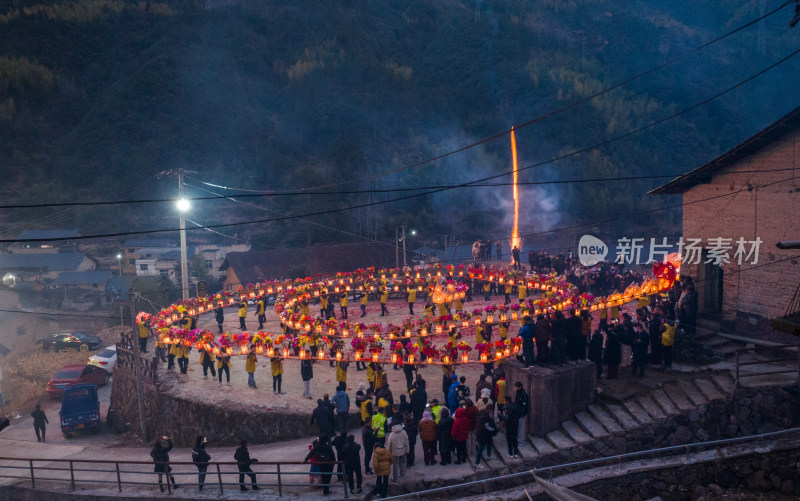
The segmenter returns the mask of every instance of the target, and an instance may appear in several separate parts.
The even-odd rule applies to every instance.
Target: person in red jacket
[[[467,462],[467,456],[466,445],[470,428],[470,422],[463,408],[458,408],[455,413],[455,417],[451,432],[451,436],[455,444],[456,454],[456,459],[455,464],[461,464]]]
[[[464,414],[470,422],[470,427],[467,442],[467,450],[471,453],[475,453],[477,446],[476,437],[478,422],[478,410],[471,398],[466,399],[465,407],[463,408]]]

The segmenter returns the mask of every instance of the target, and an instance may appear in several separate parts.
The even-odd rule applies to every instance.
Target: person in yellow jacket
[[[463,302],[460,297],[457,297],[454,301],[453,303],[455,312],[459,314],[464,311],[463,310]]]
[[[340,361],[336,363],[336,381],[339,383],[347,383],[347,371],[349,366],[349,362]]]
[[[372,409],[372,401],[373,391],[368,388],[365,393],[364,399],[361,403],[360,407],[361,417],[362,422],[366,422],[366,421],[370,416]]]
[[[431,399],[431,404],[430,411],[433,417],[436,424],[438,424],[440,419],[440,412],[442,407],[440,405],[438,399],[433,399],[432,401]]]
[[[319,304],[320,308],[320,316],[324,319],[328,318],[327,317],[328,298],[324,295],[321,295]]]
[[[388,302],[389,294],[388,288],[384,286],[381,289],[380,301],[381,307],[381,316],[388,315],[389,312],[386,306]]]
[[[263,329],[263,326],[266,321],[265,310],[266,312],[266,300],[263,295],[259,297],[256,303],[256,313],[257,319],[259,323],[259,330]]]
[[[301,302],[300,307],[301,314],[307,316],[311,317],[311,312],[309,303],[305,300]]]
[[[169,331],[166,327],[162,327],[164,328],[159,329],[158,333],[155,338],[155,350],[156,358],[160,360],[162,363],[167,361],[166,356],[167,348],[166,344],[162,340],[162,336],[167,335]]]
[[[424,311],[424,317],[432,317],[434,312],[434,307],[433,303],[429,302],[425,304]],[[430,302],[430,297],[429,300]]]
[[[248,374],[248,386],[253,388],[257,388],[255,380],[254,375],[256,369],[257,361],[257,356],[255,352],[255,345],[251,345],[250,350],[247,356],[246,360],[245,369]]]
[[[489,302],[491,299],[491,284],[489,281],[485,281],[483,285],[483,289],[484,297],[485,301]]]
[[[413,307],[416,300],[417,290],[413,285],[409,285],[407,289],[407,299],[409,310],[409,315],[414,315]]]
[[[184,311],[180,320],[179,323],[180,328],[184,330],[191,330],[191,326],[192,320],[185,311]]]
[[[527,286],[523,284],[521,284],[517,286],[518,292],[518,300],[521,302],[527,299]]]
[[[247,315],[248,307],[246,301],[242,300],[239,305],[238,310],[238,315],[240,323],[240,330],[246,330],[246,326],[245,321]]]
[[[513,289],[513,285],[511,281],[506,281],[505,285],[504,286],[504,304],[508,304],[511,302],[510,297],[511,292],[512,294]]]
[[[618,320],[619,318],[619,306],[615,305],[610,308],[609,315],[609,319],[612,320]]]
[[[486,341],[483,336],[484,332],[484,324],[482,323],[477,325],[476,324],[475,330],[476,328],[476,344],[479,344],[486,343]]]
[[[137,323],[140,350],[143,354],[147,352],[147,342],[150,335],[149,328],[146,321],[140,319]]]
[[[273,392],[275,395],[284,394],[281,389],[283,370],[283,359],[280,357],[272,357],[270,360],[271,373],[273,382]]]
[[[179,369],[182,374],[187,374],[188,366],[189,362],[189,358],[190,347],[186,346],[186,345],[182,343],[178,345],[177,356]]]
[[[366,316],[366,309],[368,302],[368,293],[366,290],[361,292],[360,301],[360,308],[362,313],[361,316],[362,318]]]
[[[212,377],[216,377],[216,371],[214,367],[214,363],[215,359],[213,353],[207,351],[201,348],[199,361],[203,369],[203,377],[206,378],[208,377],[208,370],[211,369]]]
[[[500,339],[504,341],[507,339],[508,333],[508,329],[511,323],[507,322],[500,322],[498,327],[499,331],[499,335]]]
[[[667,319],[661,328],[661,336],[662,354],[665,368],[671,368],[673,356],[673,347],[678,325],[678,320],[671,320]]]
[[[179,355],[180,343],[170,344],[167,357],[168,363],[167,370],[173,370],[175,363],[175,358]]]
[[[349,293],[345,292],[340,296],[340,308],[342,317],[340,318],[347,319],[348,317],[348,294]]]
[[[638,310],[643,309],[650,305],[651,304],[650,297],[648,296],[643,296],[638,299],[638,301],[636,309]]]
[[[449,309],[447,303],[438,303],[437,305],[439,316],[444,316],[450,314]]]
[[[386,421],[387,417],[386,415],[387,411],[385,407],[378,406],[378,412],[372,416],[371,427],[373,431],[373,435],[376,439],[376,443],[380,443],[382,446],[385,445],[385,432],[384,425]]]
[[[227,354],[221,354],[216,358],[217,371],[219,384],[223,383],[222,382],[222,378],[223,370],[226,374],[226,381],[229,385],[230,381],[230,362],[231,356]]]
[[[369,385],[370,390],[374,390],[377,389],[375,385],[376,381],[376,364],[373,362],[369,362],[367,365],[367,381]]]

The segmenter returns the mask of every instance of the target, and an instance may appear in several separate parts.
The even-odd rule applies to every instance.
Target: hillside
[[[284,190],[336,184],[399,168],[456,149],[569,104],[669,60],[780,5],[751,0],[652,3],[645,1],[480,1],[419,1],[359,3],[279,0],[231,2],[154,1],[92,0],[52,1],[0,0],[0,153],[6,200],[24,202],[149,198],[175,195],[175,179],[155,177],[161,171],[181,167],[196,171],[193,178],[236,188]],[[790,7],[764,21],[632,83],[516,132],[523,167],[612,139],[699,102],[740,81],[794,50],[799,32],[789,29]],[[720,154],[798,105],[797,62],[793,59],[739,89],[675,119],[605,146],[524,172],[522,181],[652,175],[685,172]],[[464,241],[491,233],[508,218],[508,187],[456,190],[400,202],[314,217],[312,221],[362,236],[388,238],[399,223],[418,228],[425,242],[447,232]],[[617,216],[675,203],[675,199],[643,195],[666,179],[550,185],[523,188],[523,233]],[[510,169],[507,135],[473,149],[397,173],[330,188],[352,190],[447,184],[470,181]],[[175,227],[173,209],[155,204],[86,209],[5,211],[6,234],[23,227],[64,225],[92,233]],[[247,199],[261,209],[216,200],[198,203],[191,219],[206,224],[300,214],[400,197],[408,193],[370,193]],[[219,230],[270,247],[354,240],[352,235],[291,220]],[[639,224],[675,224],[678,211],[661,212]]]

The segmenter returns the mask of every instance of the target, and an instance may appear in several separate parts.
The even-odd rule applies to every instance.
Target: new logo
[[[585,235],[580,238],[578,246],[578,256],[582,265],[587,266],[592,266],[604,260],[608,253],[608,246],[601,240],[591,235]]]

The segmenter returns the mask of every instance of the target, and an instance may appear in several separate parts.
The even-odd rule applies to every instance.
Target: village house
[[[796,339],[773,329],[771,320],[784,316],[800,282],[800,250],[775,247],[780,241],[800,241],[800,107],[726,153],[650,192],[654,194],[681,194],[683,202],[683,221],[684,261],[681,268],[681,276],[692,276],[696,285],[700,315],[718,321],[723,331],[775,341],[788,341]]]
[[[72,239],[81,235],[77,230],[25,230],[16,237],[17,240],[23,240],[23,242],[17,242],[12,244],[6,249],[8,253],[17,254],[68,253],[73,253],[78,250],[77,241]]]

